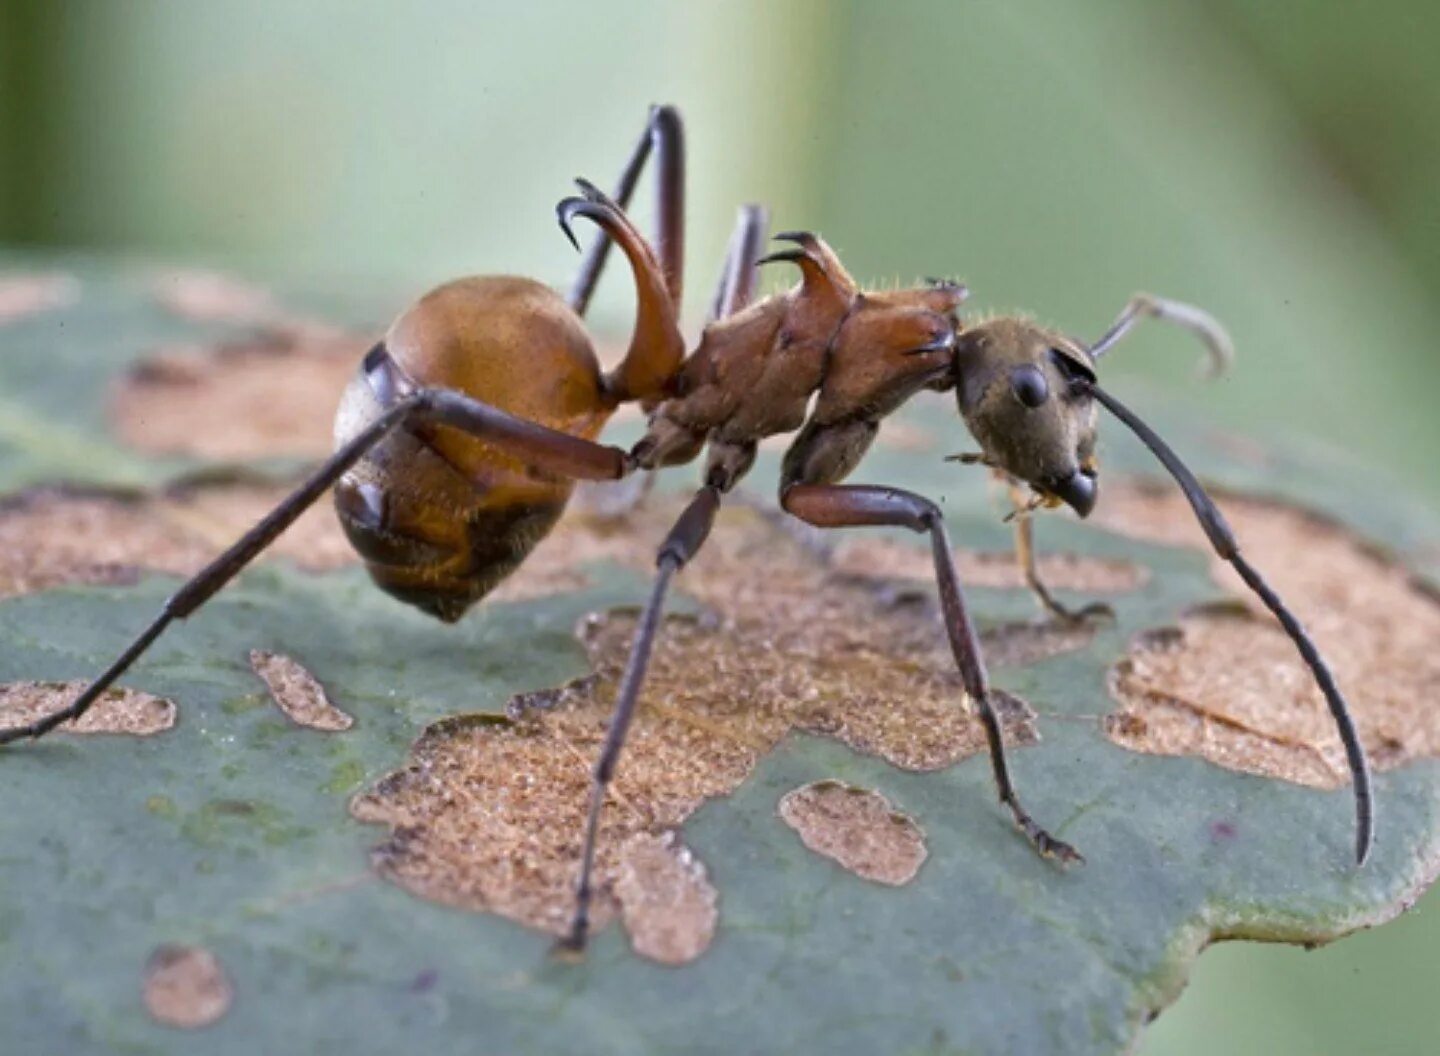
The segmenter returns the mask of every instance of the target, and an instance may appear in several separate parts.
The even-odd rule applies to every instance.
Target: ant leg
[[[620,366],[605,374],[603,382],[608,397],[615,402],[630,400],[654,401],[662,399],[685,354],[685,341],[678,324],[678,303],[667,288],[665,274],[653,250],[616,202],[585,180],[576,180],[582,195],[563,199],[557,206],[557,219],[565,235],[580,249],[570,224],[579,215],[596,223],[606,235],[619,244],[631,264],[637,295],[637,309],[630,346]]]
[[[1214,379],[1224,373],[1234,359],[1233,343],[1228,333],[1215,317],[1196,306],[1144,293],[1136,293],[1126,304],[1108,330],[1088,348],[1090,355],[1097,360],[1123,339],[1141,318],[1150,317],[1170,322],[1188,331],[1201,341],[1207,351],[1209,359],[1203,373]]]
[[[1104,602],[1093,602],[1076,611],[1058,602],[1040,577],[1034,545],[1033,520],[1025,513],[1027,502],[1019,488],[1012,484],[1009,488],[1011,498],[1016,507],[1015,526],[1015,553],[1027,586],[1047,613],[1063,622],[1080,623],[1091,617],[1114,618],[1114,609]]]
[[[657,574],[651,595],[641,614],[602,750],[595,764],[581,860],[576,888],[575,909],[569,933],[558,943],[559,949],[575,954],[584,950],[589,928],[589,910],[593,894],[592,877],[600,816],[608,786],[613,777],[644,679],[671,578],[695,555],[709,534],[720,501],[721,489],[713,484],[700,489],[678,519],[658,551]]]
[[[1074,848],[1041,829],[1021,805],[1010,778],[1001,728],[990,698],[988,679],[977,633],[968,613],[943,517],[937,505],[922,497],[896,488],[829,484],[793,484],[783,492],[781,502],[786,511],[817,527],[896,526],[930,534],[938,589],[947,634],[967,696],[977,709],[985,731],[994,777],[1001,802],[1009,809],[1016,824],[1041,856],[1065,863],[1083,863],[1083,858]]]
[[[711,323],[745,309],[753,299],[758,279],[758,261],[768,228],[768,210],[760,204],[747,204],[740,208],[735,229],[730,240],[721,277],[714,296],[708,319]]]
[[[646,127],[617,183],[614,198],[621,209],[627,207],[653,148],[657,158],[657,228],[655,242],[672,302],[680,304],[683,285],[685,164],[683,123],[678,111],[673,106],[656,106],[651,108]],[[586,250],[567,300],[578,315],[584,316],[606,261],[612,240],[603,230]]]
[[[458,428],[521,457],[535,467],[580,479],[617,479],[629,472],[632,464],[624,451],[558,432],[448,390],[421,390],[394,404],[340,449],[243,537],[183,585],[164,605],[158,616],[104,672],[90,683],[69,706],[24,726],[0,730],[0,746],[24,738],[39,738],[64,722],[79,718],[146,650],[173,621],[191,615],[264,550],[376,444],[398,427],[433,422]]]

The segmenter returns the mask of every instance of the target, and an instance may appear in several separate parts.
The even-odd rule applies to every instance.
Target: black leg
[[[603,747],[594,768],[590,801],[576,891],[575,911],[569,932],[559,943],[560,950],[577,953],[584,949],[589,931],[589,909],[592,898],[592,875],[599,821],[608,785],[613,777],[638,700],[662,613],[671,577],[693,557],[708,536],[720,501],[721,490],[713,485],[702,488],[685,509],[659,549],[656,578],[651,595],[641,614]]]
[[[655,244],[672,303],[679,306],[683,289],[685,161],[683,125],[678,111],[669,105],[652,107],[646,127],[622,173],[613,196],[622,209],[628,205],[653,148],[657,158],[657,215]],[[584,316],[604,266],[613,240],[602,230],[587,249],[568,298],[570,304],[578,314]]]
[[[69,706],[25,726],[0,730],[0,746],[24,738],[38,738],[64,722],[81,717],[101,694],[137,660],[173,620],[187,618],[251,562],[371,448],[397,427],[434,422],[458,428],[521,456],[536,467],[580,479],[618,479],[630,471],[630,460],[624,451],[583,440],[519,418],[457,393],[441,390],[422,390],[396,403],[344,446],[238,541],[188,581],[167,600],[161,612],[111,666],[85,688]]]
[[[781,503],[788,512],[817,527],[896,526],[930,534],[939,596],[949,642],[967,694],[975,705],[985,731],[995,780],[1001,802],[1008,807],[1018,827],[1042,856],[1067,863],[1084,861],[1074,848],[1041,829],[1022,806],[1012,784],[1005,753],[1001,726],[991,701],[988,680],[978,637],[967,609],[942,514],[932,501],[895,488],[825,484],[796,484],[784,490]]]
[[[768,212],[762,205],[748,204],[741,207],[729,245],[720,280],[713,298],[709,316],[711,323],[745,309],[753,299],[758,279],[758,261],[767,236]]]

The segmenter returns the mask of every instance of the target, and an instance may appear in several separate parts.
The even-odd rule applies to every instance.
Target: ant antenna
[[[1190,470],[1156,432],[1117,399],[1090,380],[1077,380],[1074,391],[1088,392],[1137,435],[1178,483],[1216,553],[1229,563],[1278,620],[1295,645],[1323,693],[1344,746],[1353,785],[1357,823],[1355,850],[1357,864],[1364,864],[1373,845],[1373,812],[1369,766],[1347,703],[1323,657],[1299,621],[1259,573],[1240,553],[1239,545],[1227,521]]]

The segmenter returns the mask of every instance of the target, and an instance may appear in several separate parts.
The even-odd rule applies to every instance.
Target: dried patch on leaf
[[[225,1015],[233,1002],[233,988],[221,963],[211,951],[202,947],[167,944],[156,949],[146,964],[143,988],[143,999],[148,1012],[158,1023],[175,1028],[198,1029],[213,1025]]]
[[[987,663],[993,666],[1029,666],[1051,657],[1077,651],[1088,646],[1101,626],[1097,620],[1064,622],[1051,619],[1043,622],[1013,622],[982,632],[980,637]]]
[[[1212,574],[1238,603],[1207,606],[1183,616],[1178,626],[1142,633],[1110,674],[1111,690],[1121,707],[1105,719],[1106,732],[1114,742],[1138,751],[1198,755],[1225,767],[1329,789],[1349,782],[1343,752],[1323,697],[1289,639],[1224,561],[1212,559]],[[1249,557],[1293,608],[1331,665],[1353,709],[1360,736],[1377,768],[1394,768],[1412,759],[1440,755],[1440,713],[1432,704],[1440,695],[1440,600],[1401,567],[1336,522],[1274,501],[1224,494],[1218,499]],[[1183,497],[1167,489],[1132,485],[1111,489],[1102,522],[1114,530],[1152,542],[1209,549]]]
[[[322,684],[300,663],[285,655],[252,649],[249,654],[250,666],[266,685],[273,702],[296,724],[323,731],[336,732],[349,729],[354,721],[352,716],[335,706],[329,699]]]
[[[1042,553],[1036,557],[1040,576],[1048,587],[1091,594],[1115,594],[1132,592],[1143,586],[1149,578],[1149,570],[1143,566],[1123,559],[1103,558],[1070,553]],[[848,537],[836,547],[833,559],[837,568],[851,575],[883,579],[933,580],[933,562],[929,549],[884,539]],[[1026,585],[1017,560],[1012,552],[982,552],[955,550],[960,579],[968,586],[1002,589],[1024,589]]]
[[[164,309],[180,317],[200,322],[252,324],[275,320],[282,315],[278,303],[269,290],[218,272],[201,270],[178,270],[164,273],[156,278],[152,286],[155,299]]]
[[[0,275],[0,325],[73,304],[79,299],[80,285],[78,279],[63,273],[49,273]]]
[[[896,810],[882,794],[832,781],[819,781],[791,791],[780,800],[778,814],[799,836],[806,847],[866,879],[896,887],[912,881],[927,855],[924,832],[912,818]]]
[[[907,770],[939,770],[985,748],[983,728],[971,715],[933,607],[880,602],[871,586],[834,573],[753,509],[725,507],[708,544],[680,577],[677,588],[699,599],[709,610],[703,618],[671,617],[659,636],[624,758],[602,814],[597,860],[596,925],[621,914],[640,953],[658,948],[640,932],[667,934],[663,949],[697,955],[708,940],[704,896],[685,861],[688,852],[676,836],[665,838],[666,868],[653,865],[658,845],[645,844],[655,881],[647,881],[625,857],[634,840],[674,833],[704,800],[733,792],[789,731],[827,735]],[[615,613],[587,620],[581,635],[596,674],[561,689],[517,698],[509,710],[514,719],[471,715],[430,726],[414,748],[409,764],[352,802],[354,816],[392,828],[373,860],[380,873],[414,893],[450,905],[492,912],[559,935],[567,925],[592,766],[602,742],[635,627],[635,615]],[[565,521],[516,573],[516,583],[543,583],[560,571],[601,559],[653,571],[655,548],[680,508],[667,499],[622,525]],[[996,705],[1012,746],[1036,741],[1032,711],[1020,700],[997,693]],[[662,898],[668,923],[656,924],[650,897],[640,898],[634,885],[660,885],[664,876],[690,893]]]
[[[929,430],[902,417],[890,417],[882,422],[877,441],[881,446],[904,452],[923,453],[935,450],[938,445],[936,438]]]
[[[1205,430],[1204,442],[1234,460],[1252,467],[1262,469],[1269,468],[1273,464],[1270,451],[1261,443],[1252,438],[1214,428]]]
[[[901,418],[889,418],[883,422],[876,441],[879,446],[901,451],[919,453],[931,452],[939,447],[938,440],[925,428]],[[760,449],[782,452],[792,446],[799,434],[798,430],[766,436],[759,443]]]
[[[68,584],[112,585],[135,581],[141,567],[163,572],[177,572],[200,558],[183,534],[153,517],[143,502],[124,495],[37,488],[6,500],[0,506],[0,597],[27,594]]]
[[[145,571],[187,576],[197,571],[269,511],[288,490],[285,486],[247,483],[215,483],[149,496],[95,490],[33,489],[0,502],[0,597],[28,594],[69,584],[115,585],[133,582]],[[284,558],[311,572],[326,570],[357,562],[328,503],[322,502],[305,513],[264,556]]]
[[[703,866],[672,831],[658,835],[641,832],[631,837],[620,849],[615,891],[623,923],[636,953],[663,964],[680,965],[695,959],[710,945],[718,920],[718,895]]]
[[[173,701],[136,690],[112,687],[102,695],[78,721],[70,721],[57,728],[61,732],[84,734],[122,734],[136,736],[148,736],[171,729],[176,723],[177,709]],[[69,706],[88,684],[84,681],[52,682],[19,681],[0,685],[0,728],[10,729],[29,724]]]
[[[167,492],[155,500],[158,518],[185,531],[204,547],[207,560],[215,556],[267,514],[293,489],[291,484],[232,481],[192,485]],[[264,558],[284,558],[307,572],[324,572],[359,563],[359,558],[349,543],[328,498],[323,498],[293,523],[265,553]]]
[[[365,347],[365,339],[320,327],[287,323],[272,327],[253,338],[206,348],[173,348],[159,352],[132,368],[111,394],[110,414],[114,430],[123,442],[146,453],[235,461],[276,456],[318,458],[328,454],[333,446],[332,425],[342,391],[356,370]]]

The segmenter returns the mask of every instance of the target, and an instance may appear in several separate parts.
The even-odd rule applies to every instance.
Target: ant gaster
[[[471,277],[440,286],[399,317],[347,388],[336,420],[336,453],[254,528],[173,594],[152,624],[70,706],[26,726],[0,731],[0,744],[41,735],[81,715],[174,620],[190,616],[332,486],[340,522],[380,588],[446,622],[456,620],[518,566],[558,519],[577,480],[614,480],[707,455],[703,483],[660,546],[654,588],[641,614],[604,745],[595,766],[571,927],[561,945],[579,951],[586,941],[598,818],[634,712],[671,579],[702,547],[723,498],[752,465],[760,439],[800,429],[782,464],[782,510],[815,527],[902,526],[930,536],[943,621],[967,696],[982,721],[1000,799],[1039,854],[1065,863],[1083,860],[1071,846],[1046,832],[1023,807],[1012,784],[975,627],[967,609],[944,518],[933,501],[899,488],[842,484],[875,439],[880,421],[920,390],[955,391],[961,416],[982,450],[968,457],[1031,489],[1035,504],[1068,505],[1084,518],[1099,496],[1094,450],[1098,407],[1105,407],[1140,437],[1176,479],[1218,555],[1230,562],[1286,628],[1324,693],[1347,750],[1357,808],[1356,857],[1363,863],[1372,840],[1368,768],[1345,703],[1324,660],[1291,613],[1244,557],[1223,517],[1188,469],[1153,431],[1097,383],[1096,362],[1144,316],[1172,320],[1201,338],[1218,366],[1229,358],[1229,339],[1208,313],[1143,294],[1131,300],[1106,335],[1088,345],[1024,319],[1008,316],[963,323],[957,313],[967,290],[951,281],[886,292],[862,292],[824,241],[806,232],[777,235],[789,248],[760,259],[767,217],[756,205],[743,208],[700,345],[688,355],[677,321],[682,290],[684,158],[681,121],[674,108],[656,107],[611,199],[588,183],[558,206],[559,223],[573,243],[572,222],[585,217],[601,229],[567,298],[528,278]],[[616,370],[603,373],[581,320],[613,242],[627,258],[638,294],[629,350]],[[653,152],[658,170],[658,232],[653,248],[622,212]],[[595,441],[613,410],[635,400],[650,412],[647,434],[629,451]],[[752,304],[758,268],[787,261],[801,272],[795,288]],[[1067,619],[1037,577],[1027,517],[1017,521],[1017,547],[1028,581],[1048,610]]]

